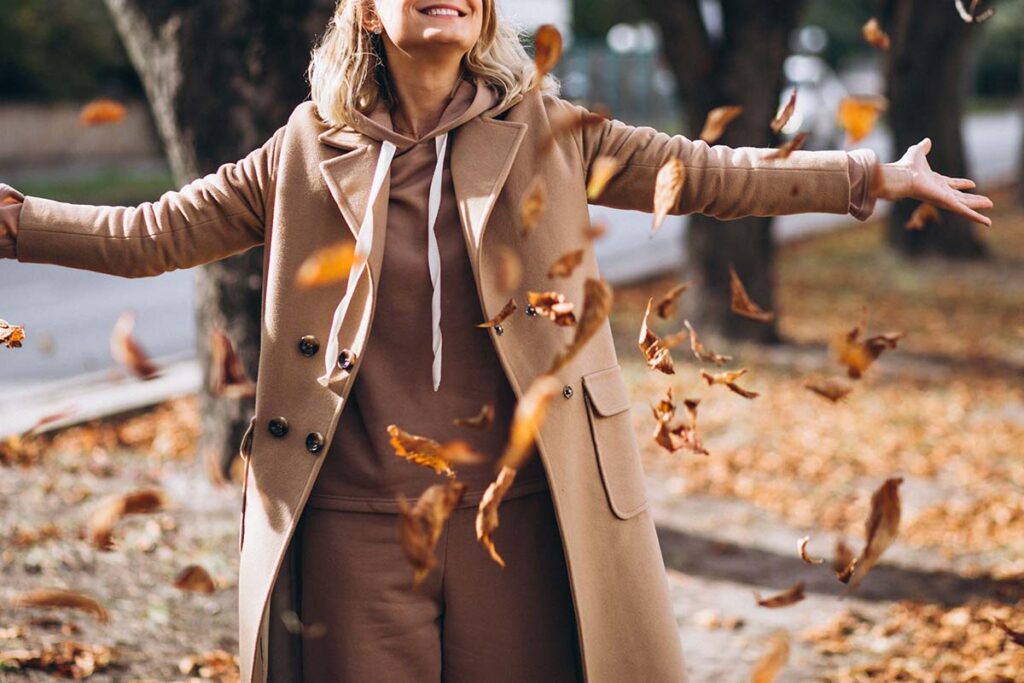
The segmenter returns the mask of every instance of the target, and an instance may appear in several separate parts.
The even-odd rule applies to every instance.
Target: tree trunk
[[[719,143],[734,146],[773,146],[777,141],[769,126],[777,111],[782,80],[782,65],[788,54],[788,37],[796,25],[803,0],[790,0],[768,3],[758,0],[721,0],[723,31],[719,40],[707,34],[696,0],[645,0],[650,16],[661,27],[662,35],[676,38],[663,40],[663,50],[676,78],[689,129],[697,131],[711,108],[724,105],[741,105],[745,112],[729,126]],[[752,299],[767,310],[774,310],[773,270],[775,255],[771,218],[753,217],[724,222],[702,215],[693,215],[687,232],[684,276],[698,281],[694,296],[686,298],[686,315],[703,331],[768,343],[779,340],[776,325],[753,322],[729,312],[731,298],[729,264],[734,265]]]
[[[332,0],[288,0],[284,2],[228,0],[105,0],[130,57],[143,82],[176,182],[181,186],[216,169],[223,163],[239,160],[266,141],[286,121],[293,108],[309,95],[304,76],[314,36],[324,29],[335,4]],[[221,327],[231,339],[251,377],[256,378],[259,356],[263,247],[196,268],[198,355],[204,372],[200,395],[202,434],[199,450],[213,477],[226,476],[253,407],[253,400],[224,399],[209,393],[211,328]]]
[[[967,177],[964,143],[960,132],[965,98],[964,75],[975,27],[964,22],[952,7],[937,8],[933,0],[887,0],[882,4],[885,14],[882,20],[893,41],[886,64],[887,94],[890,100],[889,119],[892,127],[897,156],[924,137],[930,137],[933,145],[928,160],[933,169],[948,176]],[[945,211],[941,211],[941,223],[928,223],[923,230],[909,230],[903,227],[918,204],[914,199],[895,202],[888,224],[887,233],[889,244],[907,256],[919,256],[931,253],[954,258],[979,258],[987,251],[977,237],[970,221]]]

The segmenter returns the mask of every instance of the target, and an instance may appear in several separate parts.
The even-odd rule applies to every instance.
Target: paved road
[[[137,335],[145,349],[155,357],[185,358],[191,356],[195,338],[193,272],[185,271],[169,273],[153,278],[123,279],[82,271],[0,260],[0,317],[28,326],[32,342],[18,352],[0,353],[0,374],[7,389],[109,369],[113,366],[108,347],[110,330],[119,313],[127,307],[138,311]],[[654,237],[650,239],[648,214],[594,209],[595,218],[605,218],[611,226],[610,234],[598,243],[598,255],[605,276],[615,284],[675,267],[683,257],[681,234],[687,221],[672,217]],[[1009,113],[972,116],[965,128],[971,166],[982,185],[1012,180],[1021,139],[1020,115]],[[851,223],[851,218],[833,215],[808,214],[778,220],[775,234],[782,240]],[[887,158],[887,139],[880,132],[865,142]],[[52,340],[53,349],[45,353],[38,342],[42,339]]]

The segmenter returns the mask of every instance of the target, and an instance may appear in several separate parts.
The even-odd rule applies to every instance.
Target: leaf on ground
[[[182,590],[200,593],[209,594],[216,592],[216,585],[213,579],[207,570],[203,567],[199,565],[194,564],[187,566],[181,570],[174,580],[173,585]]]
[[[110,615],[104,606],[94,598],[83,593],[68,589],[52,587],[43,587],[34,589],[15,595],[11,600],[12,605],[22,607],[66,608],[87,612],[93,616],[102,623],[107,623],[110,619]]]

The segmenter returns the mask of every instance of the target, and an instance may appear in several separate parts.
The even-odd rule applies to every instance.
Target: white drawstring
[[[428,210],[428,263],[432,287],[432,343],[433,351],[432,374],[433,388],[435,392],[439,389],[441,374],[442,350],[442,340],[440,324],[440,310],[441,306],[440,291],[440,257],[435,230],[435,225],[440,206],[442,174],[447,142],[447,132],[436,137],[437,160],[429,191]]]

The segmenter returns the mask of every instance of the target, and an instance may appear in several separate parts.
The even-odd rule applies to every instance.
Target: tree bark
[[[265,142],[309,93],[304,76],[314,36],[324,29],[334,7],[334,0],[249,0],[105,0],[130,57],[143,82],[176,181],[181,187],[191,180],[216,170],[222,163],[238,160]],[[253,407],[253,400],[224,399],[210,393],[210,335],[213,327],[220,327],[229,335],[251,377],[256,378],[259,357],[263,248],[258,247],[236,256],[196,268],[198,356],[204,372],[200,394],[201,436],[199,452],[213,477],[226,476]]]
[[[804,0],[784,0],[768,3],[758,0],[722,0],[723,33],[718,41],[708,34],[696,0],[644,0],[650,16],[660,26],[663,37],[674,37],[662,41],[664,54],[676,78],[689,129],[698,130],[710,110],[721,105],[740,105],[744,113],[730,125],[718,143],[733,146],[772,146],[778,141],[769,126],[777,111],[782,81],[782,66],[789,53],[788,39],[797,22]],[[758,323],[731,313],[730,264],[734,265],[752,299],[767,310],[774,310],[773,272],[775,257],[771,218],[753,217],[724,222],[702,215],[693,215],[687,232],[684,277],[697,279],[696,291],[684,301],[686,315],[703,331],[766,343],[779,341],[776,326]]]
[[[897,156],[924,137],[932,138],[932,150],[928,157],[930,165],[938,172],[955,177],[968,177],[961,127],[965,100],[964,78],[975,25],[964,23],[952,6],[938,8],[933,0],[882,0],[881,5],[883,26],[890,34],[893,44],[886,61],[887,95],[890,101],[889,115]],[[908,256],[938,255],[954,258],[978,258],[987,255],[984,245],[977,237],[969,220],[945,211],[941,211],[941,223],[928,223],[923,230],[909,230],[903,227],[919,203],[911,199],[895,202],[887,227],[888,244]]]

